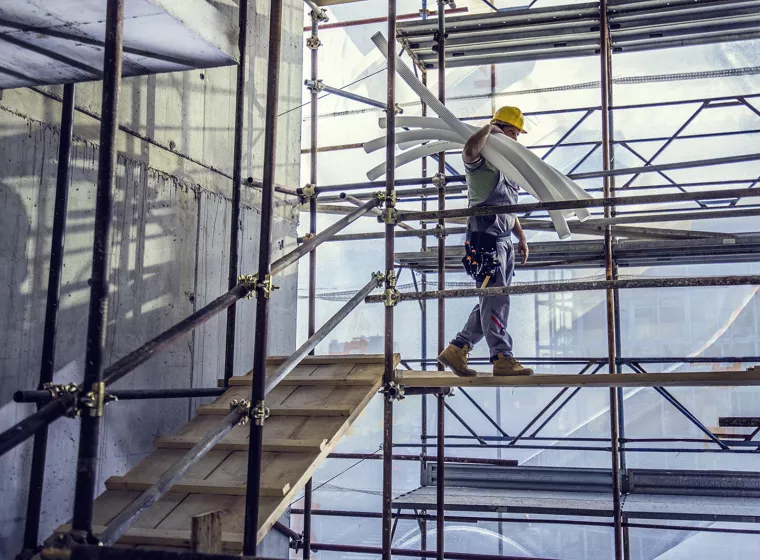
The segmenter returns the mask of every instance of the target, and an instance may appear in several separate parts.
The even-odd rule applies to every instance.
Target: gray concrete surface
[[[234,108],[235,67],[124,79],[121,100],[118,170],[114,198],[111,281],[106,360],[114,361],[227,290]],[[35,387],[39,373],[58,145],[61,87],[0,91],[0,431],[29,415],[33,407],[11,402],[14,390]],[[80,379],[85,343],[99,127],[100,84],[92,83],[78,85],[73,162],[56,361],[57,383]],[[154,437],[170,433],[190,419],[197,402],[174,400],[112,403],[108,408],[103,434],[99,472],[101,484],[109,476],[122,474],[151,451]],[[223,370],[225,315],[219,315],[118,383],[118,388],[213,387]],[[268,2],[251,2],[243,176],[261,177],[268,41]],[[79,422],[64,418],[51,427],[41,537],[71,516]],[[31,441],[0,458],[0,558],[12,558],[20,549],[25,517]],[[303,4],[298,0],[285,0],[280,89],[280,114],[300,104],[301,86]],[[295,347],[297,265],[277,278],[269,353],[287,353]],[[300,159],[300,109],[281,115],[278,124],[277,183],[298,186]],[[257,258],[261,193],[245,187],[240,272],[253,272]],[[274,234],[275,258],[295,247],[298,215],[293,198],[277,197]],[[255,300],[245,300],[238,305],[236,374],[251,368]],[[237,7],[230,0],[211,3],[237,22]]]

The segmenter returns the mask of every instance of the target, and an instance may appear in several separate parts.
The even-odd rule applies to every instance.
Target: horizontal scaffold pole
[[[725,276],[653,278],[649,278],[614,280],[601,280],[566,282],[556,282],[514,285],[505,287],[481,288],[467,288],[447,290],[435,290],[420,292],[400,292],[394,297],[398,301],[405,301],[425,299],[456,298],[550,293],[555,292],[584,291],[616,289],[651,288],[702,287],[749,285],[760,285],[760,275],[741,275],[737,276]],[[384,301],[384,296],[380,295],[366,297],[367,303],[376,303]]]
[[[760,196],[760,190],[756,189],[743,188],[722,190],[644,195],[621,197],[612,197],[601,199],[568,200],[496,206],[484,206],[438,211],[399,211],[399,218],[402,221],[444,219],[477,216],[488,216],[496,214],[533,212],[545,210],[567,210],[585,208],[614,207],[628,205],[649,205],[679,202],[688,202],[700,200],[735,199]]]

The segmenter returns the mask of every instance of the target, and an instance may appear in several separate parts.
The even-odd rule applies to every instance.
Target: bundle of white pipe
[[[395,158],[394,166],[398,167],[416,159],[446,150],[461,149],[466,141],[477,128],[461,122],[419,81],[401,59],[396,56],[396,70],[401,77],[440,118],[396,116],[396,126],[420,129],[396,133],[396,142],[404,150],[412,148]],[[503,135],[491,135],[483,152],[484,157],[511,181],[541,201],[574,200],[593,198],[582,188],[520,144]],[[571,236],[565,219],[575,214],[582,222],[591,215],[587,209],[553,211],[549,213],[558,235],[561,239]],[[384,135],[366,143],[363,148],[369,153],[384,147],[386,139]],[[371,38],[384,56],[388,58],[388,44],[379,31]],[[386,163],[384,163],[367,172],[368,179],[374,180],[385,174]],[[380,118],[380,127],[385,128],[388,124],[386,118]],[[430,143],[415,147],[422,142]]]

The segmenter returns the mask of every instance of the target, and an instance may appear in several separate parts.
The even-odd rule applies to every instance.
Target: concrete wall
[[[235,92],[235,67],[125,79],[122,85],[120,119],[126,130],[119,135],[119,157],[115,190],[106,361],[112,362],[227,290],[228,257]],[[13,391],[36,386],[39,373],[49,259],[60,114],[60,87],[3,91],[0,100],[0,431],[26,417],[34,408],[12,403]],[[77,106],[56,363],[56,383],[81,379],[86,330],[98,150],[100,83],[77,85]],[[99,472],[101,486],[106,477],[123,473],[151,452],[154,437],[172,432],[189,420],[197,403],[175,400],[112,403],[108,408],[103,434]],[[118,383],[118,388],[211,387],[223,371],[225,317],[222,313]],[[251,1],[243,174],[261,179],[268,43],[268,1]],[[79,422],[64,418],[51,427],[41,538],[70,517],[73,497]],[[0,458],[0,558],[11,558],[20,549],[25,517],[31,441]],[[285,0],[279,113],[298,107],[301,99],[303,5],[300,0]],[[274,297],[269,353],[287,353],[295,347],[297,266],[275,279],[280,289]],[[298,186],[300,159],[300,108],[282,115],[278,122],[277,183]],[[260,192],[245,187],[240,272],[255,272],[258,255]],[[298,215],[293,199],[277,196],[274,237],[275,258],[294,248]],[[236,374],[249,370],[252,362],[254,299],[238,304]],[[237,22],[237,4],[226,1],[212,3]]]

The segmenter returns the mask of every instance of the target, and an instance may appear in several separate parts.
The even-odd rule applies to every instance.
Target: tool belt
[[[498,256],[498,252],[497,245],[499,237],[495,235],[479,232],[468,231],[465,243],[465,256],[462,260],[466,273],[475,279],[479,284],[482,283],[481,287],[486,287],[490,279],[494,276],[501,265]]]

